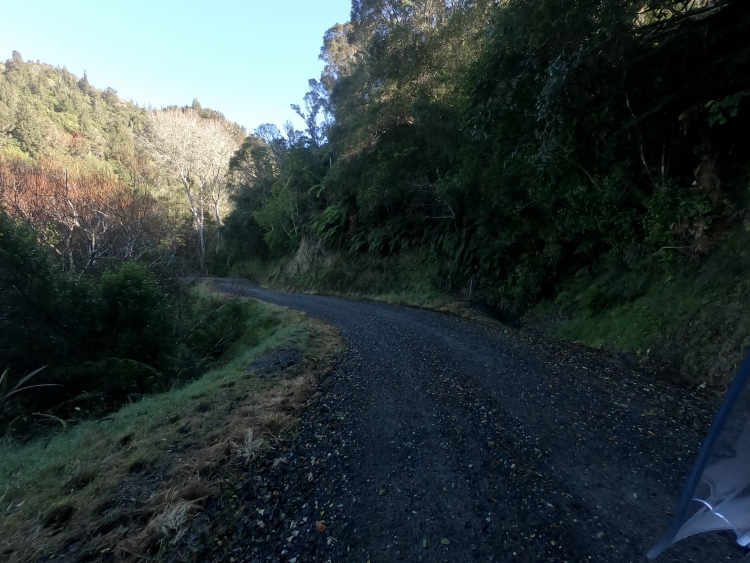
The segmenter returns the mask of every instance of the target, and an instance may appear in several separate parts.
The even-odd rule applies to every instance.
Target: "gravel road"
[[[612,561],[646,561],[645,552],[667,528],[672,510],[717,403],[668,384],[612,355],[545,340],[492,322],[481,323],[424,310],[319,296],[290,294],[255,288],[244,282],[217,280],[220,289],[304,311],[338,328],[349,348],[309,409],[302,416],[301,434],[295,445],[268,458],[264,473],[239,491],[241,507],[225,534],[225,555],[237,561],[325,562]],[[739,561],[744,556],[729,534],[704,534],[679,543],[657,559],[664,562]]]

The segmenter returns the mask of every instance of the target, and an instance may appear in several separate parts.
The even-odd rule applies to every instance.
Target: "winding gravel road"
[[[338,328],[349,348],[309,410],[302,417],[302,432],[297,444],[274,460],[261,492],[274,490],[272,508],[262,508],[258,490],[246,492],[244,514],[238,513],[232,533],[235,561],[330,562],[609,561],[645,561],[645,552],[667,528],[671,512],[716,405],[647,375],[615,356],[548,341],[491,322],[481,323],[418,309],[258,289],[242,282],[218,279],[217,288],[300,310]],[[679,543],[657,559],[666,562],[739,561],[744,556],[729,534],[704,534]]]

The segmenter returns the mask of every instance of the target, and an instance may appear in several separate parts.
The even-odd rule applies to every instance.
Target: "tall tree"
[[[185,196],[199,240],[199,257],[201,269],[205,269],[206,259],[206,247],[205,224],[206,207],[210,206],[216,223],[217,240],[222,217],[222,208],[227,202],[226,182],[230,159],[238,147],[235,138],[223,124],[217,120],[201,118],[194,108],[170,108],[165,110],[150,112],[148,125],[142,138],[153,150],[159,159],[171,172],[170,176],[180,184]]]

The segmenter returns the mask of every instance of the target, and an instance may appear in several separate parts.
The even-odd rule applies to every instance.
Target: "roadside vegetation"
[[[680,368],[686,380],[696,385],[714,382],[724,386],[726,380],[724,376],[733,374],[750,348],[750,230],[737,230],[704,260],[684,264],[653,279],[644,280],[649,284],[632,301],[619,299],[614,303],[607,303],[607,292],[613,284],[629,283],[627,280],[602,277],[595,280],[572,280],[553,303],[545,302],[528,316],[533,324],[535,316],[561,312],[571,320],[560,324],[555,331],[559,336],[588,343],[597,347],[605,347],[668,360]]]
[[[222,474],[244,475],[257,459],[295,434],[295,409],[303,405],[339,343],[329,329],[289,312],[240,298],[227,298],[190,282],[213,265],[228,197],[229,158],[244,136],[243,130],[195,102],[191,107],[149,111],[119,99],[113,89],[100,90],[63,69],[25,61],[17,54],[0,66],[0,464],[0,560],[25,561],[61,556],[76,560],[134,560],[161,554],[189,531],[202,506],[220,493]],[[295,363],[260,368],[253,363],[278,347],[295,351]],[[189,150],[174,151],[176,140],[188,141]],[[190,165],[186,178],[178,177],[186,162]]]
[[[330,329],[296,314],[241,298],[228,298],[192,281],[214,267],[224,217],[230,207],[230,158],[245,137],[245,130],[195,101],[191,106],[150,111],[119,99],[113,88],[101,90],[64,69],[26,61],[16,52],[0,66],[0,560],[23,561],[62,556],[77,560],[133,560],[161,554],[190,529],[203,504],[220,494],[222,476],[242,477],[257,459],[295,434],[295,410],[304,405],[318,378],[329,365],[340,340]],[[275,363],[260,358],[286,349],[295,361]]]
[[[173,383],[171,389],[132,399],[126,405],[92,419],[85,410],[70,418],[54,417],[58,424],[40,435],[21,441],[6,438],[0,448],[0,547],[6,561],[25,561],[67,552],[78,559],[127,561],[162,552],[188,532],[203,503],[218,494],[222,475],[245,473],[252,462],[294,435],[296,424],[295,410],[304,404],[337,351],[340,342],[333,331],[294,312],[244,299],[216,294],[198,287],[191,292],[206,307],[224,307],[234,310],[235,336],[213,367],[196,379],[184,384]],[[279,364],[262,361],[280,347],[295,354],[296,361]]]
[[[178,277],[195,272],[241,276],[276,287],[372,297],[433,306],[461,300],[479,304],[503,321],[520,322],[542,313],[569,322],[557,334],[591,343],[662,355],[689,376],[722,385],[731,374],[750,335],[734,319],[733,297],[750,274],[740,259],[731,280],[715,287],[701,281],[745,237],[750,201],[750,78],[750,9],[743,0],[509,1],[355,0],[349,21],[333,25],[324,36],[320,56],[326,67],[295,110],[305,126],[263,124],[250,134],[196,100],[191,106],[149,110],[120,99],[112,88],[100,89],[64,69],[27,61],[17,51],[0,66],[0,203],[10,226],[44,250],[43,262],[67,275],[43,300],[35,289],[36,308],[71,342],[92,342],[110,330],[106,300],[138,277],[146,294],[158,285],[160,319],[189,319],[189,307],[175,293]],[[121,358],[179,378],[191,370],[176,330],[155,328],[151,351],[107,342],[100,356],[59,361],[75,348],[49,329],[33,341],[45,362],[6,361],[10,387],[42,365],[50,365],[32,378],[35,384],[85,376],[60,370]],[[12,299],[6,325],[32,332],[48,322]],[[645,303],[660,303],[666,309],[656,322]],[[696,311],[705,299],[725,305]],[[157,380],[137,366],[142,382]],[[5,273],[22,265],[9,262]]]
[[[465,0],[353,0],[350,21],[333,25],[324,36],[320,57],[326,66],[300,105],[292,105],[306,127],[262,125],[251,134],[200,103],[156,110],[142,108],[61,68],[26,60],[16,51],[0,67],[0,558],[21,561],[68,551],[72,557],[132,559],[160,553],[184,534],[206,534],[190,528],[193,516],[216,491],[224,471],[237,471],[294,433],[294,415],[332,359],[339,340],[329,329],[295,314],[240,299],[226,299],[188,282],[197,275],[229,275],[280,288],[371,298],[457,311],[474,303],[503,321],[541,325],[561,337],[669,361],[690,383],[724,386],[750,345],[750,4],[741,0]],[[300,359],[269,370],[253,367],[261,354],[276,347],[300,350]]]
[[[356,298],[383,300],[409,305],[435,305],[448,301],[446,294],[448,288],[438,279],[436,266],[428,253],[408,252],[382,257],[365,254],[349,255],[340,251],[322,252],[316,256],[316,249],[312,249],[312,255],[306,253],[304,244],[298,253],[292,258],[275,262],[243,262],[231,270],[232,275],[246,278],[263,285],[305,292],[319,292]]]
[[[745,38],[750,31],[750,12],[746,2],[731,0],[550,1],[458,2],[353,1],[350,21],[329,29],[320,56],[327,65],[298,110],[308,126],[304,132],[265,126],[249,136],[231,163],[236,186],[234,211],[226,218],[218,269],[277,286],[358,295],[384,295],[414,303],[434,301],[435,294],[475,300],[504,321],[520,322],[533,311],[578,319],[558,334],[601,345],[663,352],[686,374],[722,385],[733,372],[749,334],[732,319],[736,280],[713,288],[701,281],[742,238],[748,218],[750,145],[744,132],[750,124],[750,55]],[[642,312],[646,301],[661,303],[658,324]],[[695,303],[709,298],[726,306],[698,313]],[[730,280],[750,278],[741,260]],[[679,326],[690,326],[691,336],[682,338]]]
[[[189,291],[171,276],[158,276],[140,263],[128,263],[104,269],[100,275],[83,277],[64,271],[53,262],[48,252],[35,241],[32,233],[21,224],[16,225],[0,210],[0,301],[3,321],[0,325],[0,340],[5,368],[0,386],[0,429],[4,436],[21,438],[71,418],[97,417],[143,396],[166,390],[194,379],[222,357],[245,334],[243,324],[249,313],[247,306],[238,302],[216,302]]]

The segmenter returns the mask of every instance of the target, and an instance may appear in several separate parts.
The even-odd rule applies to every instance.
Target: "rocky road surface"
[[[290,294],[255,288],[244,282],[217,280],[219,289],[301,310],[338,328],[349,348],[302,418],[301,434],[290,448],[272,453],[257,473],[236,491],[237,508],[210,558],[227,561],[304,563],[311,562],[535,562],[646,561],[645,552],[667,528],[673,508],[717,403],[661,381],[608,354],[548,341],[490,322],[482,323],[417,309],[319,296]],[[740,561],[744,556],[728,533],[699,535],[677,544],[657,559],[664,562]]]

